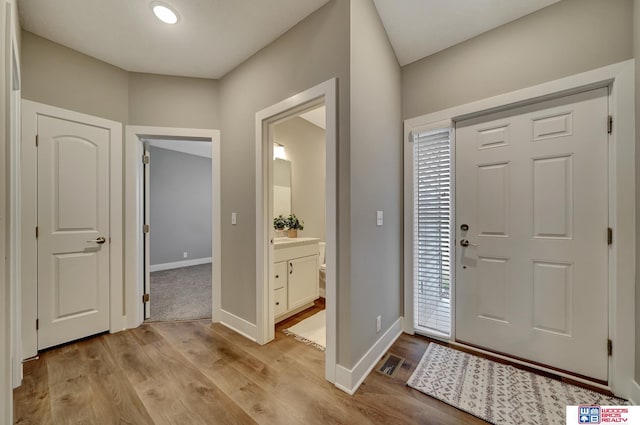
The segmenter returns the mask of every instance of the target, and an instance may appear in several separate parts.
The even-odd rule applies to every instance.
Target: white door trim
[[[270,278],[273,255],[273,246],[270,242],[274,237],[271,218],[267,216],[267,211],[271,211],[270,183],[272,176],[271,164],[273,156],[272,136],[270,129],[277,122],[323,102],[326,106],[326,244],[326,262],[327,266],[326,283],[326,327],[325,376],[328,381],[335,382],[337,351],[337,292],[336,287],[337,208],[337,99],[336,90],[338,81],[334,78],[317,85],[256,113],[255,129],[256,133],[256,286],[257,330],[256,341],[261,344],[265,344],[274,338],[273,290],[273,279]]]
[[[107,129],[110,133],[110,234],[111,242],[109,246],[110,252],[110,332],[114,333],[124,329],[122,270],[123,246],[122,199],[122,124],[117,122],[64,109],[27,100],[22,100],[22,111],[21,191],[22,199],[21,252],[22,300],[22,359],[37,355],[37,332],[35,328],[35,322],[37,318],[37,268],[33,266],[37,261],[37,242],[35,236],[35,228],[37,224],[37,149],[35,143],[37,131],[37,119],[38,115],[51,116]]]
[[[145,126],[126,126],[125,165],[125,274],[126,328],[136,328],[144,321],[144,311],[142,300],[144,286],[143,265],[144,258],[142,233],[143,217],[143,201],[142,197],[143,171],[142,163],[143,147],[139,137],[144,136],[176,137],[200,139],[210,139],[212,144],[212,297],[213,301],[212,322],[220,321],[221,277],[220,183],[220,131],[212,129],[200,129]]]
[[[405,277],[405,332],[413,334],[413,194],[412,190],[413,174],[412,146],[410,141],[411,133],[420,127],[448,120],[452,123],[467,118],[600,87],[610,87],[609,109],[614,118],[613,131],[609,139],[609,215],[610,225],[614,230],[614,240],[610,251],[609,292],[609,335],[613,342],[613,354],[609,360],[609,387],[616,395],[629,398],[632,389],[635,353],[635,317],[634,313],[635,287],[635,143],[634,60],[623,62],[505,94],[405,120],[404,165],[405,215],[404,219],[405,253],[404,265]],[[455,339],[456,332],[452,332],[451,340]],[[455,283],[452,296],[455,297]]]
[[[10,109],[9,114],[11,121],[9,125],[10,131],[9,160],[9,180],[10,192],[9,197],[10,219],[10,240],[8,256],[10,264],[9,270],[11,290],[11,331],[12,339],[11,343],[12,349],[12,380],[13,388],[20,386],[22,382],[22,362],[21,355],[22,351],[21,332],[21,293],[20,289],[21,275],[20,265],[21,259],[21,241],[20,237],[21,215],[20,153],[21,139],[21,87],[20,52],[17,39],[17,30],[14,25],[15,21],[14,16],[7,16],[10,21],[10,48],[9,57],[11,62],[10,67]],[[17,7],[13,4],[7,4],[7,10],[13,14],[17,13]]]

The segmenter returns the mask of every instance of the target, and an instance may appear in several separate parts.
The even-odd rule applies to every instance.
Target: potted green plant
[[[290,238],[297,238],[297,230],[304,230],[304,223],[301,219],[297,218],[295,214],[291,213],[286,219],[286,227],[288,230],[287,236]]]
[[[281,214],[276,217],[274,217],[273,221],[273,225],[276,232],[280,232],[284,233],[287,228],[287,219]]]

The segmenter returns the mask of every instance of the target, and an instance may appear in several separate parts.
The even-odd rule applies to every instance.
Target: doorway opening
[[[274,339],[276,319],[285,318],[311,307],[325,313],[325,378],[331,382],[335,382],[336,368],[336,274],[336,251],[337,229],[336,215],[337,195],[337,174],[336,153],[337,123],[336,80],[332,79],[269,107],[256,114],[256,198],[257,343],[265,344]],[[301,155],[324,156],[324,164],[317,162],[313,166],[319,170],[319,175],[300,189],[307,192],[297,195],[295,178],[296,162],[301,162],[300,173],[307,173],[309,165],[303,165],[305,159],[290,161],[290,186],[287,192],[286,183],[274,190],[275,178],[280,183],[288,179],[281,177],[287,173],[275,172],[274,146],[287,150],[286,143],[280,143],[284,134],[293,133],[289,127],[306,127],[312,130],[314,125],[300,117],[310,112],[325,118],[324,149],[321,142],[317,144],[318,153]],[[304,227],[296,239],[293,235],[276,234],[276,229],[284,227],[275,222],[274,212],[287,212],[274,207],[274,195],[279,198],[286,198],[289,192],[291,214],[304,221]],[[324,264],[325,292],[325,307],[313,304],[320,294],[320,267]],[[314,207],[321,210],[317,221],[314,217],[314,212],[305,212],[306,218],[296,210],[310,211],[300,204],[311,204],[324,202],[324,206]],[[320,262],[320,243],[324,235],[325,242],[324,263]],[[282,215],[289,219],[287,227],[295,229],[296,218]],[[308,140],[302,140],[299,148],[303,151],[309,148]],[[325,187],[324,201],[316,185]],[[304,238],[307,229],[317,237]],[[298,144],[288,142],[292,154]],[[316,223],[324,222],[324,232]],[[316,201],[305,199],[312,196]],[[317,188],[311,190],[309,185]]]
[[[127,327],[137,327],[145,320],[181,320],[211,318],[213,322],[218,321],[220,298],[220,193],[219,131],[215,130],[176,128],[127,126],[126,200],[127,250],[134,254],[126,256],[125,271],[127,310]]]
[[[143,138],[144,154],[144,205],[145,225],[144,229],[145,275],[145,319],[156,321],[206,319],[212,318],[212,221],[211,217],[212,203],[212,152],[210,139],[196,140],[178,138],[172,139]]]
[[[268,218],[273,219],[275,236],[274,243],[273,271],[274,277],[274,312],[276,329],[293,336],[298,340],[324,350],[326,346],[326,263],[325,259],[326,247],[326,191],[325,187],[326,177],[326,107],[323,103],[305,112],[295,114],[273,125],[273,188],[272,211],[267,211]]]

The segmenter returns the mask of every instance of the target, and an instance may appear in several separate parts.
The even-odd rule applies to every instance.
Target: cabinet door
[[[287,312],[287,293],[286,295],[287,290],[283,287],[274,291],[274,316],[277,317]]]
[[[305,304],[313,301],[318,298],[318,281],[319,277],[318,266],[318,255],[313,255],[288,261],[288,309],[291,310]]]
[[[274,290],[286,287],[287,277],[287,264],[286,260],[281,262],[274,263]]]

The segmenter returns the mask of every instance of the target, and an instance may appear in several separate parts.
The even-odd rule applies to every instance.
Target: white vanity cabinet
[[[274,269],[274,301],[275,305],[274,312],[275,317],[283,315],[287,310],[287,261],[276,262]]]
[[[284,238],[276,240],[274,246],[274,313],[276,322],[283,320],[313,305],[314,300],[319,297],[319,238]]]

